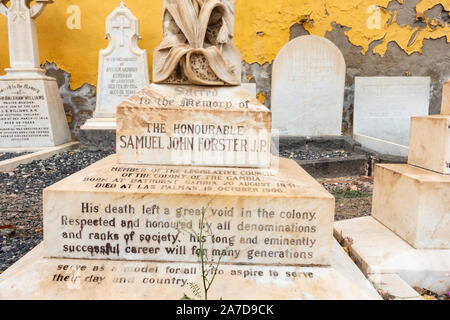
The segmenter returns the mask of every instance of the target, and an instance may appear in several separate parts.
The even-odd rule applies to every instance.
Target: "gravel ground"
[[[40,161],[35,161],[26,165],[21,165],[12,172],[8,173],[0,173],[0,187],[2,191],[0,195],[0,274],[42,241],[42,190],[47,187],[107,156],[110,153],[104,152],[72,151],[56,155],[49,159]]]
[[[298,160],[323,160],[327,159],[338,158],[342,159],[352,156],[352,153],[344,150],[326,150],[328,151],[323,150],[315,151],[311,150],[289,149],[280,150],[280,157],[283,157]]]
[[[0,153],[0,162],[2,161],[11,159],[17,157],[27,154],[28,154],[28,152],[24,152],[22,153]]]

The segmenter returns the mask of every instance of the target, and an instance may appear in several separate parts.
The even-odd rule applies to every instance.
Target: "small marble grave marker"
[[[272,100],[273,128],[278,129],[280,135],[309,136],[341,135],[346,65],[343,55],[337,47],[327,39],[315,36],[303,36],[293,40],[283,47],[274,61],[272,80]]]
[[[149,84],[149,77],[147,57],[146,51],[139,48],[137,43],[140,38],[139,31],[139,21],[122,2],[120,7],[116,8],[106,21],[106,36],[110,42],[107,48],[100,51],[98,84],[97,89],[97,101],[96,110],[94,116],[100,118],[115,118],[116,107],[124,100]]]
[[[428,115],[429,105],[430,77],[356,77],[355,86],[354,129],[354,139],[361,143],[365,147],[384,154],[399,156],[408,156],[408,152],[410,133],[410,122],[412,116],[424,116]]]

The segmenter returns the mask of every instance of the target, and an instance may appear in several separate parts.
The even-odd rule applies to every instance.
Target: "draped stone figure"
[[[233,43],[234,1],[226,0],[166,0],[164,4],[163,21],[163,39],[161,44],[155,49],[153,79],[154,83],[179,84],[214,85],[240,85],[241,79],[241,57],[240,53]]]

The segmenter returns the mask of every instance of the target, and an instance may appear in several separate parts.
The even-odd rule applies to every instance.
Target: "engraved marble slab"
[[[40,79],[26,79],[6,77],[0,78],[0,148],[25,148],[52,147],[66,143],[72,140],[56,81],[52,78],[41,76]]]
[[[242,87],[211,87],[176,85],[160,85],[152,84],[121,104],[117,109],[117,151],[120,163],[172,165],[196,165],[236,167],[269,167],[271,158],[270,150],[271,112],[246,90]]]
[[[274,61],[272,79],[272,98],[273,128],[278,129],[280,135],[309,136],[341,135],[346,65],[342,53],[330,40],[316,36],[304,36],[294,39],[282,48]]]
[[[137,43],[140,38],[139,31],[139,21],[122,2],[121,6],[113,11],[106,21],[106,36],[110,42],[107,48],[100,50],[96,110],[94,116],[101,118],[114,118],[117,106],[124,100],[149,84],[149,75],[147,57],[146,51],[139,48]]]
[[[408,156],[408,152],[410,133],[410,124],[412,116],[427,116],[429,111],[430,81],[430,77],[356,77],[355,84],[354,127],[353,135],[355,140],[359,142],[365,147],[384,154],[399,156]]]
[[[47,257],[81,258],[88,259],[198,262],[199,257],[199,239],[204,239],[208,260],[218,261],[221,256],[223,263],[277,265],[329,265],[330,261],[334,210],[334,198],[317,182],[292,160],[280,159],[280,169],[254,169],[129,165],[117,164],[117,156],[113,155],[44,190],[44,237]],[[201,232],[202,218],[204,227]]]

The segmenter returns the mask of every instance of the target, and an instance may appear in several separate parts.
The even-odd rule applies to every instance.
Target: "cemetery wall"
[[[449,16],[450,4],[449,0],[324,0],[320,1],[276,0],[236,0],[236,28],[235,43],[243,56],[243,81],[257,83],[258,99],[270,107],[270,89],[272,63],[277,53],[290,39],[306,34],[324,36],[334,42],[343,53],[347,64],[347,77],[343,126],[345,132],[351,132],[354,84],[354,76],[430,76],[432,81],[430,113],[435,114],[440,111],[442,83],[449,78],[450,44],[450,21]],[[105,35],[105,18],[119,5],[119,1],[103,1],[100,7],[96,1],[86,0],[56,1],[43,13],[43,17],[37,21],[41,61],[50,75],[57,77],[70,127],[76,139],[79,127],[95,110],[95,86],[97,82],[98,58],[99,50],[107,46]],[[142,39],[138,46],[147,49],[151,67],[152,51],[161,41],[161,21],[162,1],[128,0],[126,4],[134,13],[140,21]],[[0,43],[8,44],[7,20],[2,17],[0,21]],[[0,48],[0,71],[8,66],[8,46],[3,44]]]

